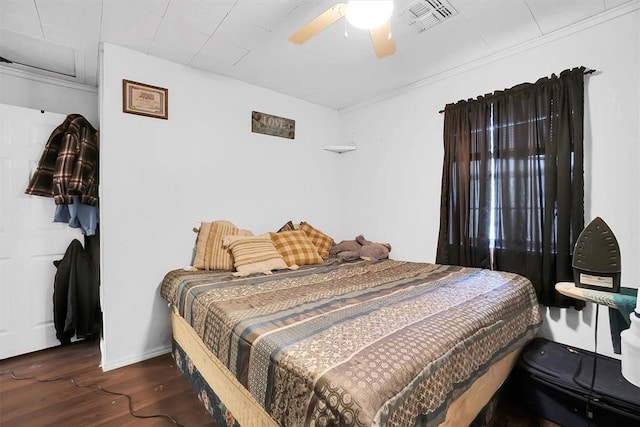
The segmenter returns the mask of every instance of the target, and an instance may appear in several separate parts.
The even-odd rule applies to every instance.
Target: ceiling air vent
[[[417,33],[421,33],[439,23],[457,14],[457,11],[445,0],[419,0],[409,5],[400,15],[401,20]]]

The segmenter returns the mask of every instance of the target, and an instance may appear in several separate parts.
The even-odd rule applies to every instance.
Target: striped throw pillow
[[[318,253],[322,258],[326,258],[329,256],[329,252],[334,242],[332,238],[319,230],[313,227],[306,222],[300,222],[300,229],[304,231],[309,239],[316,248]]]
[[[309,239],[304,231],[300,230],[294,230],[275,233],[270,233],[272,241],[280,254],[288,266],[295,266],[311,264],[321,264],[323,260],[318,253],[315,247]]]
[[[226,236],[223,243],[232,253],[235,267],[237,272],[242,276],[254,273],[259,273],[270,274],[271,270],[288,268],[283,258],[275,247],[268,234],[257,236]]]
[[[243,235],[245,236],[253,234],[250,231],[238,229],[234,224],[228,221],[203,222],[201,224],[196,242],[196,252],[192,267],[202,270],[221,270],[232,271],[234,267],[232,254],[230,250],[223,247],[223,239],[228,236]]]

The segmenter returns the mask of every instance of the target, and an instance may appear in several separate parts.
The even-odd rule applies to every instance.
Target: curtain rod
[[[592,69],[586,69],[583,73],[583,75],[586,75],[591,74],[597,71],[598,70]],[[444,113],[445,110],[444,109],[439,111],[440,114]]]

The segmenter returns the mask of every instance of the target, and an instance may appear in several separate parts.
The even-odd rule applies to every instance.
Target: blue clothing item
[[[617,309],[610,308],[609,313],[610,327],[613,346],[614,354],[621,354],[621,332],[629,328],[631,324],[630,316],[636,306],[638,289],[622,287],[620,289],[620,293],[613,294],[613,301]]]
[[[73,204],[64,204],[56,205],[56,211],[54,217],[54,222],[61,222],[68,223],[71,228],[81,228],[84,235],[91,236],[95,234],[99,218],[98,202],[96,205],[88,205],[80,203],[79,196],[73,195]]]

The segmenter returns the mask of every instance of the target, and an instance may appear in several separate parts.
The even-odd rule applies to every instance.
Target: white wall
[[[49,78],[26,72],[16,71],[0,65],[0,103],[64,114],[80,113],[97,128],[99,128],[98,115],[98,92],[97,88],[76,83],[63,81],[57,79]]]
[[[104,44],[101,98],[101,170],[102,304],[104,315],[103,369],[111,369],[167,351],[170,344],[169,313],[166,302],[159,297],[159,285],[166,271],[188,265],[195,237],[191,230],[198,220],[226,219],[257,233],[277,229],[288,220],[305,220],[330,234],[336,220],[336,154],[324,151],[322,146],[337,143],[339,116],[336,111],[220,76],[205,73],[109,44]],[[122,113],[122,78],[168,88],[169,120],[162,120]],[[296,137],[292,140],[251,133],[251,110],[296,119]]]
[[[363,232],[371,240],[392,241],[394,258],[434,262],[437,243],[443,150],[443,115],[438,113],[446,104],[488,93],[580,65],[599,71],[585,78],[585,219],[587,223],[596,216],[601,216],[613,230],[621,246],[623,286],[638,287],[640,280],[640,199],[637,189],[640,185],[639,116],[639,41],[640,13],[636,10],[623,16],[612,14],[554,34],[540,41],[458,69],[415,85],[402,93],[342,112],[342,138],[356,143],[358,149],[342,158],[342,181],[349,183],[342,198],[343,216],[340,233],[349,237]],[[593,345],[594,306],[590,304],[581,313],[571,310],[545,310],[546,321],[542,334],[559,341],[585,348]],[[598,346],[603,353],[612,354],[606,310],[601,310]]]
[[[619,17],[607,14],[604,19],[557,33],[546,39],[421,82],[392,97],[347,111],[337,112],[240,82],[205,73],[108,44],[104,48],[101,100],[102,282],[104,318],[103,367],[110,370],[166,351],[170,343],[168,308],[157,292],[164,273],[188,264],[195,235],[189,231],[198,220],[228,219],[257,233],[279,227],[287,220],[307,220],[340,240],[362,233],[371,240],[392,242],[394,258],[434,262],[437,239],[442,158],[442,115],[437,113],[447,103],[500,89],[579,65],[597,69],[599,73],[586,77],[586,220],[601,215],[613,229],[622,247],[624,285],[635,287],[640,283],[640,173],[639,68],[640,13]],[[0,102],[61,113],[79,112],[98,126],[98,103],[96,89],[0,71]],[[122,113],[122,78],[169,88],[169,121]],[[594,308],[590,305],[580,313],[570,310],[548,310],[543,334],[562,342],[587,348],[593,341]],[[254,110],[296,119],[295,141],[250,133],[250,112]],[[606,309],[600,320],[599,349],[610,354]],[[357,151],[340,155],[321,150],[323,145],[356,143]]]

